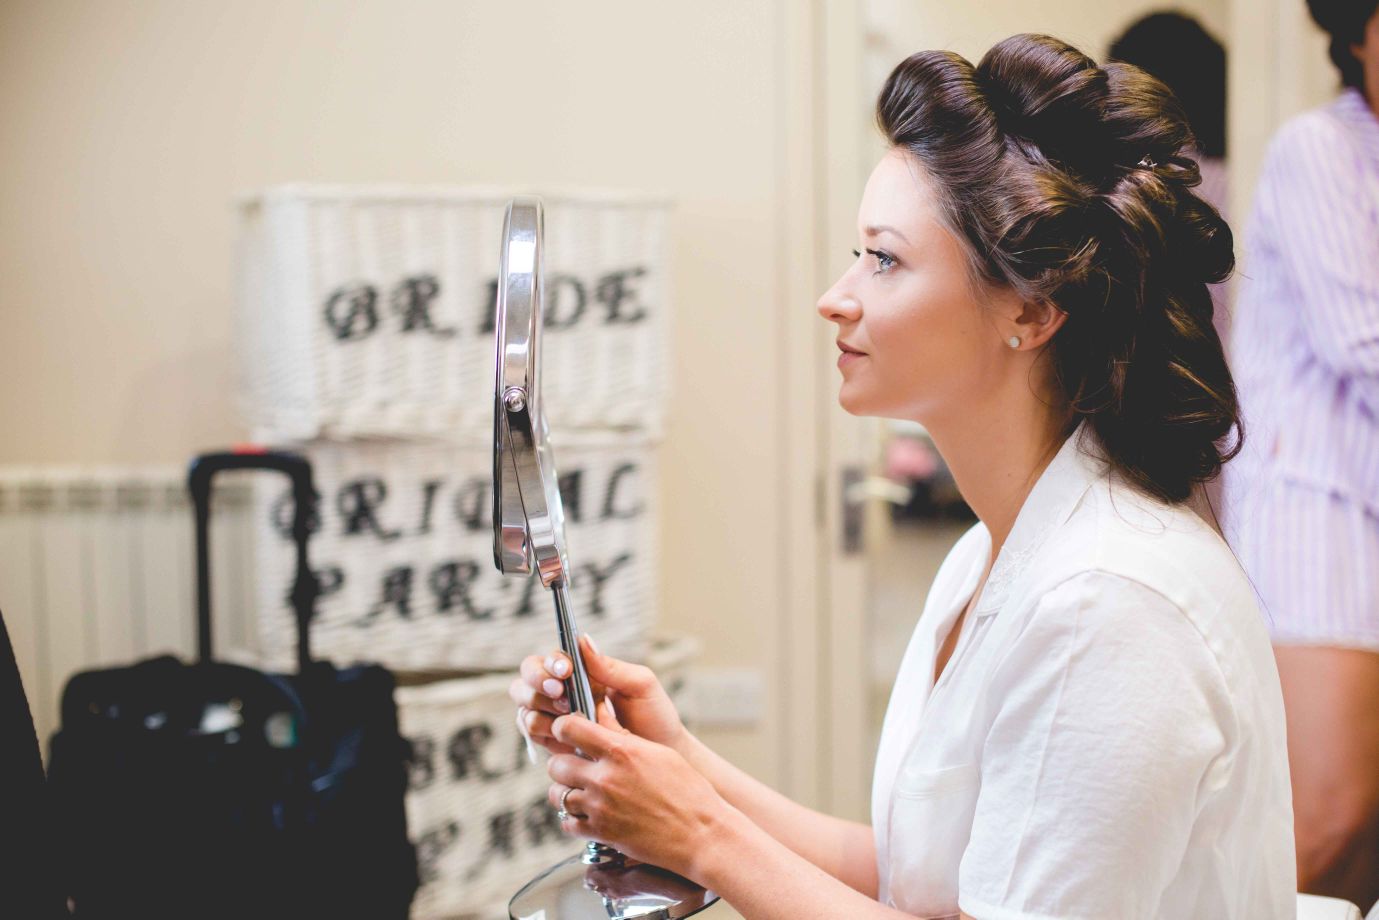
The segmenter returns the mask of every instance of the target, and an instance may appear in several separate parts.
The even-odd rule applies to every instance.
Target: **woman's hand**
[[[588,635],[580,635],[581,651],[601,722],[603,711],[611,705],[617,725],[646,740],[679,750],[689,736],[672,702],[651,668],[599,654]],[[510,684],[509,696],[519,707],[517,717],[531,738],[553,754],[572,753],[572,749],[552,735],[552,723],[556,717],[570,712],[563,681],[571,675],[570,658],[561,651],[554,651],[547,656],[530,655],[521,663],[518,677]]]
[[[572,836],[608,844],[632,859],[653,864],[686,877],[692,877],[695,857],[711,846],[730,809],[708,781],[675,750],[639,737],[621,726],[606,707],[600,707],[598,725],[578,714],[563,715],[553,720],[554,737],[569,750],[580,749],[588,758],[571,753],[555,754],[546,766],[552,781],[547,800],[557,809],[563,803],[569,815],[561,827]]]

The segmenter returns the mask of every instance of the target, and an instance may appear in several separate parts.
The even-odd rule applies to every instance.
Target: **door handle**
[[[867,476],[863,468],[857,465],[842,467],[840,493],[842,501],[841,528],[841,545],[843,554],[852,555],[862,552],[864,548],[864,530],[866,505],[870,499],[880,499],[896,505],[907,505],[913,495],[911,487],[897,483],[883,476]]]

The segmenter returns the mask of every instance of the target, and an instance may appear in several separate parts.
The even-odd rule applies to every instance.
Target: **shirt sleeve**
[[[1336,374],[1353,378],[1360,397],[1370,406],[1379,407],[1379,231],[1372,203],[1379,200],[1379,180],[1366,168],[1358,145],[1339,123],[1318,113],[1287,124],[1271,146],[1264,178],[1279,238],[1274,244],[1297,284],[1298,310],[1307,340],[1318,359]]]
[[[1224,679],[1202,636],[1174,603],[1138,582],[1095,571],[1076,576],[1043,595],[1023,631],[993,672],[992,691],[996,710],[982,750],[979,790],[971,834],[959,868],[959,906],[976,920],[1062,920],[1109,917],[1131,920],[1156,917],[1160,895],[1181,867],[1201,798],[1214,771],[1224,766],[1234,715]]]

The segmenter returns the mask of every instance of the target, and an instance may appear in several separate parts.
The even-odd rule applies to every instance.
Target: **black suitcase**
[[[61,877],[77,918],[95,918],[407,918],[418,881],[415,850],[407,837],[404,803],[409,749],[399,732],[391,672],[372,664],[343,668],[310,659],[309,628],[319,588],[308,565],[306,548],[314,499],[310,465],[298,455],[251,452],[205,454],[192,462],[188,476],[196,520],[199,660],[188,665],[166,655],[125,667],[81,673],[71,677],[63,693],[60,730],[51,739],[49,778],[58,826]],[[292,597],[298,625],[298,673],[284,676],[212,660],[208,536],[211,479],[228,469],[267,469],[288,473],[293,483],[297,568]]]

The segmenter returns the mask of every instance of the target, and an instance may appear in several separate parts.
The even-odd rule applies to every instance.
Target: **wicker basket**
[[[344,664],[359,660],[376,661],[396,670],[494,669],[513,666],[532,648],[551,642],[556,633],[553,601],[537,580],[500,575],[493,562],[491,515],[492,452],[486,444],[388,441],[312,442],[292,447],[312,460],[319,497],[319,525],[311,540],[311,559],[324,587],[311,632],[314,655]],[[657,600],[656,445],[638,434],[604,433],[553,444],[564,497],[572,571],[570,591],[578,623],[596,635],[609,654],[630,659],[643,658]],[[254,485],[259,637],[264,658],[282,667],[291,663],[296,631],[287,596],[293,574],[289,491],[283,483],[261,477]]]
[[[505,904],[515,891],[538,872],[579,851],[583,843],[565,834],[545,797],[551,781],[546,773],[544,751],[537,765],[530,763],[507,691],[515,672],[439,679],[404,674],[396,694],[402,731],[413,745],[411,780],[407,801],[409,830],[418,847],[422,884],[413,906],[413,920],[468,917],[488,919],[506,916]],[[677,703],[684,693],[690,664],[699,647],[694,639],[683,637],[653,642],[647,661]],[[522,649],[524,653],[543,652],[555,646],[553,631],[547,641]],[[590,629],[603,649],[603,634]]]
[[[504,208],[511,191],[283,186],[244,200],[237,260],[243,416],[259,437],[267,440],[483,432],[492,422],[494,288]],[[668,204],[665,200],[611,193],[542,196],[545,203],[546,303],[542,385],[549,415],[564,428],[636,428],[659,435],[668,388]]]

